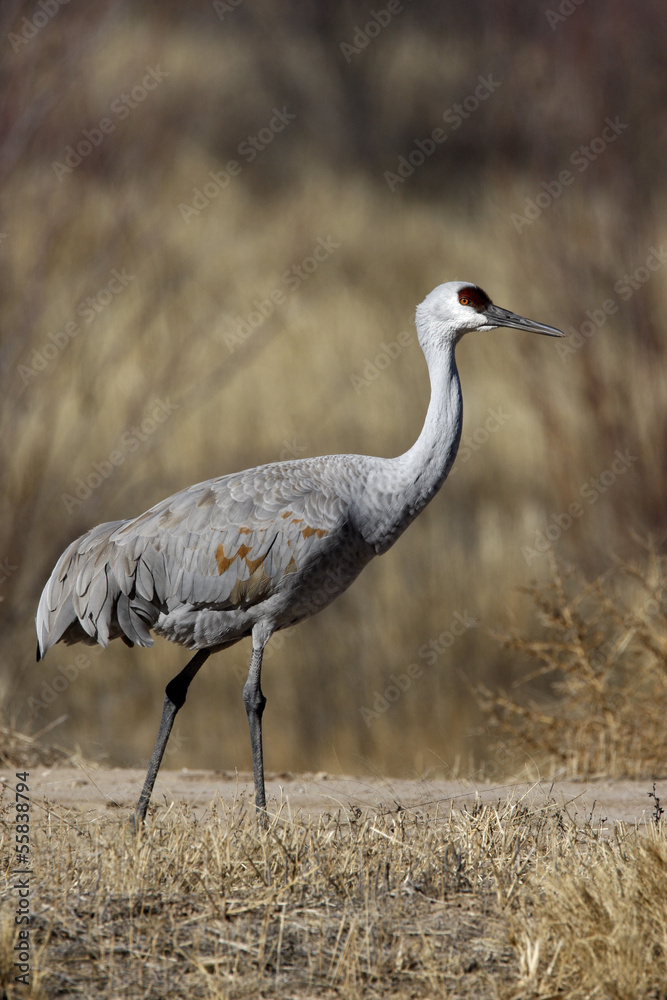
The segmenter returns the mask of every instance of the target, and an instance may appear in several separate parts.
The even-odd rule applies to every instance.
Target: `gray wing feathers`
[[[124,522],[117,521],[99,525],[71,544],[60,557],[53,572],[42,593],[37,612],[36,623],[40,655],[62,638],[71,626],[78,621],[83,632],[93,640],[97,640],[98,632],[95,622],[89,615],[89,602],[99,618],[112,597],[104,561],[100,563],[97,557],[107,544],[109,536]],[[108,625],[102,632],[108,638]]]
[[[342,497],[348,477],[359,479],[345,464],[345,455],[334,458],[275,464],[199,484],[172,496],[133,520],[103,523],[71,544],[60,558],[42,594],[37,615],[38,644],[42,655],[58,640],[98,642],[104,646],[118,635],[145,647],[153,644],[149,631],[162,612],[169,613],[183,604],[228,610],[257,603],[274,591],[288,574],[303,571],[335,542],[336,533],[346,522],[350,500]]]
[[[150,603],[139,597],[135,596],[132,600],[125,594],[120,594],[116,606],[116,611],[118,622],[125,636],[132,642],[144,647],[153,646],[153,641],[148,628],[154,624],[158,617],[154,608]]]

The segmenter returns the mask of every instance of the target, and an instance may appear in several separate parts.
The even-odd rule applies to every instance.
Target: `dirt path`
[[[580,823],[589,821],[611,827],[616,822],[641,823],[651,818],[654,801],[648,796],[653,784],[648,780],[545,781],[536,784],[476,785],[466,781],[380,779],[306,773],[270,775],[266,786],[271,811],[281,803],[287,814],[299,810],[306,815],[382,805],[392,809],[398,804],[407,809],[449,810],[451,804],[460,808],[473,802],[478,795],[486,802],[524,797],[532,805],[538,805],[550,799],[567,807],[568,813]],[[39,766],[31,770],[29,779],[31,798],[34,806],[45,805],[72,807],[98,814],[112,808],[130,811],[136,802],[144,777],[143,771],[118,768]],[[188,802],[201,816],[210,805],[222,800],[229,805],[236,797],[252,804],[252,781],[250,775],[203,771],[160,771],[153,797],[153,805],[167,806],[173,802]],[[0,769],[0,781],[12,789],[16,782],[15,771]],[[667,801],[667,782],[658,782],[656,790]]]

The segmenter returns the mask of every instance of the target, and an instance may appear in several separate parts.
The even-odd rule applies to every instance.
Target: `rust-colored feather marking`
[[[219,544],[216,550],[216,561],[219,575],[221,575],[227,571],[229,567],[236,557],[236,553],[229,558],[225,556],[222,544]]]
[[[219,574],[221,575],[227,571],[236,558],[243,559],[248,567],[251,576],[263,562],[268,553],[265,553],[256,559],[249,559],[248,556],[252,549],[245,544],[241,544],[236,552],[229,557],[225,556],[222,544],[217,546],[216,555],[216,561]]]
[[[307,526],[302,529],[302,534],[304,538],[309,538],[315,533],[319,539],[329,534],[325,529],[317,529]]]
[[[264,560],[266,553],[255,560],[248,559],[248,555],[251,550],[251,548],[243,544],[239,548],[237,554],[239,558],[244,559],[249,569],[251,574],[261,565]]]
[[[292,573],[297,571],[298,567],[296,562],[293,556],[292,556],[285,570],[285,575]]]
[[[239,533],[245,534],[249,534],[252,533],[252,529],[251,529],[247,527],[239,527],[238,529]]]
[[[284,511],[281,515],[282,518],[286,518],[291,516],[293,512],[290,510],[286,510],[288,511]]]

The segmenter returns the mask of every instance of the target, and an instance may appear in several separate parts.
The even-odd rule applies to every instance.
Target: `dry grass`
[[[74,763],[77,759],[82,760],[81,756],[53,743],[50,738],[52,733],[64,721],[63,717],[54,719],[38,731],[30,734],[20,731],[13,720],[7,717],[4,711],[0,710],[0,768],[30,769],[39,766],[48,766],[59,763]]]
[[[562,566],[552,559],[553,584],[526,588],[537,608],[541,634],[536,638],[520,628],[499,637],[500,641],[531,668],[514,685],[534,690],[538,678],[540,695],[521,698],[480,685],[476,692],[494,731],[502,736],[509,755],[531,758],[543,775],[556,773],[574,778],[598,775],[639,777],[664,774],[667,757],[667,734],[665,730],[665,706],[667,702],[667,561],[650,546],[644,559],[636,562],[617,560],[612,570],[588,582],[573,567]]]
[[[663,831],[645,838],[619,830],[610,841],[598,841],[594,850],[588,852],[584,863],[579,851],[545,876],[539,885],[539,896],[527,903],[514,923],[514,941],[519,953],[520,968],[527,988],[522,995],[533,997],[566,997],[570,1000],[586,1000],[597,997],[613,1000],[663,1000],[667,995],[667,847]]]
[[[2,724],[0,728],[0,766],[5,767],[30,768],[40,765],[47,765],[71,759],[71,754],[64,750],[57,747],[46,745],[43,739],[44,731],[30,735],[19,732],[12,725]]]
[[[608,840],[598,830],[579,827],[552,802],[531,810],[518,800],[444,813],[401,809],[341,812],[316,818],[278,814],[267,833],[258,834],[253,815],[244,800],[216,807],[198,821],[184,806],[156,810],[139,836],[115,813],[94,821],[75,811],[33,806],[31,991],[13,985],[10,956],[14,931],[11,891],[2,902],[3,931],[0,970],[8,998],[80,997],[207,998],[278,997],[515,998],[659,998],[667,973],[667,850],[661,825],[646,836],[620,829]],[[4,811],[1,826],[4,850],[14,839],[9,809]]]

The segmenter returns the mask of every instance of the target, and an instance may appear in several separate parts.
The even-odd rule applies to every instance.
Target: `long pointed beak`
[[[495,305],[491,303],[484,311],[485,316],[494,327],[514,328],[548,336],[561,337],[566,336],[561,330],[523,317]]]

